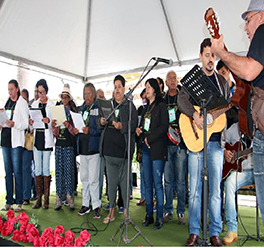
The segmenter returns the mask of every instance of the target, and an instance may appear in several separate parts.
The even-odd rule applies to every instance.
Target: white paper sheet
[[[75,128],[77,128],[81,134],[82,132],[83,134],[82,128],[85,127],[85,123],[84,122],[81,114],[79,113],[77,113],[70,111],[71,115]]]
[[[45,125],[43,121],[42,122],[43,116],[40,109],[29,109],[30,118],[34,121],[32,127],[35,129],[45,129]]]
[[[51,106],[49,107],[51,114],[52,118],[53,119],[51,120],[56,119],[56,127],[59,126],[63,126],[63,122],[67,120],[66,117],[64,109],[64,106],[63,105],[59,105],[57,106]]]
[[[6,123],[5,125],[5,120],[8,120],[8,117],[5,110],[3,109],[1,109],[0,112],[0,125],[3,127],[7,127]]]

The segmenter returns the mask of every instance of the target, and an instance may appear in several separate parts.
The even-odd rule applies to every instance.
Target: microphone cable
[[[90,233],[91,237],[94,236],[95,236],[100,232],[104,232],[108,227],[110,222],[107,223],[105,227],[106,228],[100,229],[98,229],[95,224],[93,224],[90,220],[89,222],[88,216],[87,214],[86,220],[82,222],[80,226],[78,227],[72,227],[70,230],[74,233],[79,233],[84,230],[86,230]],[[84,225],[87,225],[87,227],[84,227]]]

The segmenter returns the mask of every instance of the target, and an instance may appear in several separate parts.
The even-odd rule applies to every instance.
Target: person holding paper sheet
[[[91,83],[87,83],[84,85],[83,94],[84,102],[79,108],[79,112],[82,114],[85,125],[82,129],[83,134],[75,127],[74,132],[78,137],[78,145],[80,157],[80,177],[82,184],[82,206],[77,215],[82,215],[90,213],[90,200],[92,203],[92,207],[94,211],[94,218],[99,220],[100,216],[100,211],[101,201],[99,198],[99,181],[100,167],[99,146],[99,142],[101,134],[101,130],[97,126],[97,118],[99,114],[99,109],[98,104],[96,100],[96,91],[94,85]]]
[[[76,112],[76,109],[74,108],[73,99],[70,91],[68,87],[64,87],[62,93],[58,96],[61,98],[65,113],[66,121],[64,121],[62,126],[57,126],[56,128],[57,121],[55,116],[52,121],[52,129],[53,133],[56,138],[55,151],[55,162],[56,184],[56,205],[55,210],[57,211],[61,209],[62,203],[62,196],[66,195],[68,203],[70,207],[70,211],[74,211],[74,195],[73,193],[74,189],[75,173],[74,168],[75,164],[74,149],[74,141],[73,122],[71,116],[70,111]]]
[[[22,210],[23,192],[22,162],[22,157],[25,140],[25,130],[28,126],[28,108],[27,103],[20,94],[18,83],[15,79],[8,82],[8,88],[9,98],[5,104],[4,108],[7,114],[8,119],[5,120],[6,127],[0,126],[1,134],[1,143],[6,177],[5,175],[6,191],[6,204],[2,207],[1,211],[6,211],[12,208],[13,201],[14,185],[14,177],[15,179],[15,191],[16,201],[17,207],[13,210],[17,212]]]
[[[44,189],[44,200],[43,209],[48,209],[49,207],[50,181],[51,183],[50,166],[50,156],[54,146],[54,137],[52,132],[51,123],[51,118],[49,108],[49,106],[54,106],[54,102],[49,99],[47,95],[48,91],[48,87],[47,83],[45,79],[40,79],[36,85],[38,91],[39,97],[38,101],[33,101],[32,108],[40,108],[43,116],[42,122],[44,123],[45,128],[41,129],[35,129],[34,136],[34,146],[33,151],[35,163],[35,177],[37,196],[38,198],[36,202],[32,207],[34,209],[39,209],[42,205],[42,177],[43,175]],[[31,126],[33,124],[33,120],[31,118],[29,122]]]

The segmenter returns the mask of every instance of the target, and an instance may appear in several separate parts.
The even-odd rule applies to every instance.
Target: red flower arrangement
[[[37,221],[34,216],[30,219],[24,211],[20,213],[16,218],[12,209],[10,209],[5,216],[1,215],[0,222],[0,232],[2,236],[7,236],[13,234],[11,239],[17,242],[21,240],[24,244],[28,242],[33,244],[33,246],[55,246],[59,247],[82,246],[92,246],[90,238],[90,234],[87,230],[83,230],[80,234],[80,236],[75,239],[75,234],[71,230],[65,231],[65,227],[57,225],[53,231],[51,227],[46,228],[40,235],[40,227]]]

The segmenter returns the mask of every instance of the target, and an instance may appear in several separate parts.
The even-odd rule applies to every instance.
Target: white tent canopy
[[[0,0],[0,55],[9,58],[67,74],[84,80],[88,80],[118,73],[127,73],[142,70],[151,57],[160,57],[172,59],[175,66],[195,63],[199,57],[199,45],[205,37],[210,37],[204,21],[204,13],[210,6],[218,13],[221,23],[220,32],[224,34],[224,40],[228,49],[236,53],[243,54],[247,51],[249,42],[243,30],[244,24],[240,14],[247,9],[250,0],[224,0],[220,1],[210,0],[116,0],[10,0]]]

